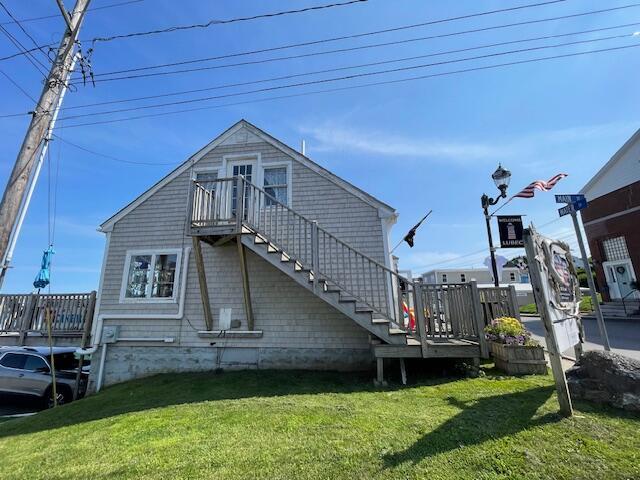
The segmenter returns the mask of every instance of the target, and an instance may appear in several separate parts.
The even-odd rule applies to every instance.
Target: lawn
[[[363,479],[368,478],[493,479],[497,478],[592,479],[640,478],[640,416],[579,403],[575,418],[560,418],[552,380],[550,376],[518,378],[497,376],[490,371],[485,378],[423,378],[418,384],[374,389],[369,375],[299,372],[247,371],[218,374],[163,375],[108,388],[98,395],[30,417],[0,423],[0,477],[4,479],[145,479],[256,478]]]
[[[590,296],[583,296],[580,303],[580,312],[585,313],[590,313],[594,311],[592,300]],[[535,303],[520,306],[520,313],[525,314],[537,314],[537,308]],[[601,303],[602,300],[600,294],[598,292],[598,298]]]

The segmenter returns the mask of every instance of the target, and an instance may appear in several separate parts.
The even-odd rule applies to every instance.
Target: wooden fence
[[[488,325],[493,319],[505,316],[520,319],[520,315],[516,293],[514,285],[506,287],[488,287],[478,288],[480,304],[482,309],[485,326]]]
[[[81,336],[89,331],[93,317],[96,297],[96,291],[88,293],[66,294],[32,294],[0,295],[0,333],[26,335],[30,332],[45,334],[47,330],[46,313],[49,309],[52,326],[52,335],[57,336]]]

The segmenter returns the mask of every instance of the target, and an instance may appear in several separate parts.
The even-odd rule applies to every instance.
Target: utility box
[[[101,339],[103,343],[113,343],[117,342],[119,334],[119,326],[104,326],[102,332],[102,337]]]
[[[231,318],[232,308],[220,308],[219,319],[219,330],[229,330],[231,327]]]

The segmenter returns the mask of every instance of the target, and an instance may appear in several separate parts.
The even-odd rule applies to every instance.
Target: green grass
[[[265,478],[354,479],[377,478],[482,479],[513,478],[554,479],[607,479],[640,478],[640,416],[579,403],[577,414],[569,419],[560,417],[551,376],[516,378],[491,375],[474,379],[423,379],[419,385],[373,389],[371,376],[335,373],[250,371],[233,373],[160,376],[107,388],[100,394],[54,410],[0,424],[0,479],[210,479]]]
[[[592,300],[590,296],[583,296],[580,303],[580,312],[586,313],[593,312],[593,305]],[[520,314],[537,314],[537,308],[535,303],[520,306]],[[598,293],[597,295],[600,302],[602,301],[601,295]]]

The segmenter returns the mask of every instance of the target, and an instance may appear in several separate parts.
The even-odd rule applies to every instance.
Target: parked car
[[[14,395],[34,397],[39,398],[45,408],[54,406],[53,393],[53,376],[50,362],[51,354],[49,347],[0,347],[0,393]],[[53,347],[53,351],[56,382],[56,393],[58,405],[70,402],[74,399],[79,362],[74,353],[76,349],[72,347]],[[84,366],[81,373],[76,398],[82,398],[86,391],[88,379],[88,367]]]

